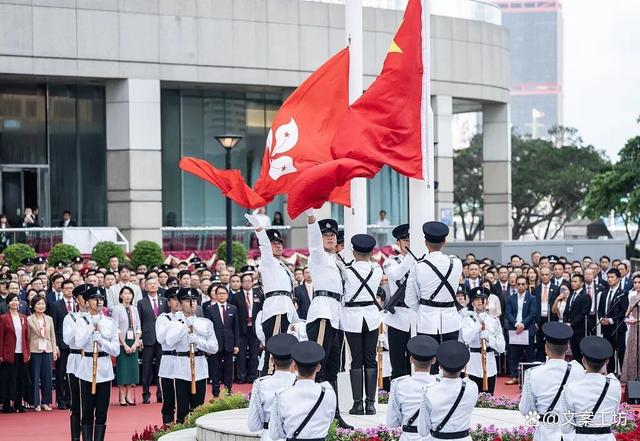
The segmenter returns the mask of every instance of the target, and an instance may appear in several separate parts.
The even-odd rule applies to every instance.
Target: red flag
[[[188,157],[182,158],[179,165],[182,170],[195,175],[219,188],[223,195],[230,198],[240,205],[247,208],[256,208],[269,204],[277,194],[285,194],[289,192],[296,178],[309,168],[331,160],[330,145],[338,125],[348,108],[348,85],[349,53],[347,47],[331,58],[301,84],[282,105],[275,117],[268,135],[259,178],[252,189],[244,181],[239,170],[219,170],[204,160]],[[330,201],[344,205],[349,205],[349,185],[335,186],[328,192]]]
[[[307,171],[296,180],[295,190],[288,195],[288,213],[293,219],[311,206],[318,206],[320,202],[314,193],[325,194],[348,178],[368,176],[374,168],[377,172],[386,164],[403,175],[419,179],[426,178],[426,108],[423,104],[426,77],[423,67],[423,59],[422,6],[420,0],[409,0],[402,22],[391,44],[381,73],[363,95],[352,105],[340,124],[332,141],[331,152],[334,159],[346,158],[360,163],[355,171],[347,173],[344,162],[331,162],[323,165],[320,170],[312,169]]]

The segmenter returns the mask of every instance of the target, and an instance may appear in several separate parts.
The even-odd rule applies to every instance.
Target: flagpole
[[[362,95],[363,87],[363,47],[362,0],[345,0],[345,33],[350,52],[349,73],[349,104],[353,103]],[[351,182],[351,207],[344,207],[345,246],[350,247],[350,238],[355,234],[366,233],[367,219],[367,182],[365,178],[353,178]]]
[[[431,106],[430,61],[431,57],[430,42],[430,0],[422,0],[422,54],[423,66],[421,116],[421,134],[423,157],[423,174],[424,180],[409,178],[409,216],[411,247],[415,255],[420,256],[426,252],[426,247],[422,230],[422,224],[427,221],[437,220],[435,210],[434,163],[434,120]]]

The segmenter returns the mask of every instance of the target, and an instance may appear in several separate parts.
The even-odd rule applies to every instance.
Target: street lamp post
[[[231,149],[235,147],[242,138],[242,135],[232,134],[223,134],[215,137],[216,139],[225,150],[225,169],[228,170],[231,168]],[[227,197],[226,200],[226,260],[228,264],[232,263],[232,214],[231,199]]]

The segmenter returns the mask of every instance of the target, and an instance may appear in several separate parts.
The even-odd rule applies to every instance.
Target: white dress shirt
[[[92,317],[87,313],[87,318],[90,324],[88,325],[82,320],[76,320],[76,344],[85,352],[77,367],[75,375],[80,379],[88,382],[92,382],[93,359],[92,361],[93,343],[93,335],[95,327],[92,322]],[[116,324],[110,317],[102,316],[97,326],[102,338],[102,342],[98,347],[99,352],[105,352],[113,357],[117,357],[120,352],[120,343],[118,337],[118,328]],[[96,379],[97,383],[110,381],[114,379],[114,371],[110,356],[98,356],[98,362]]]
[[[398,289],[397,282],[403,280],[406,276],[408,280],[408,274],[416,262],[413,258],[405,258],[405,256],[399,255],[386,259],[383,266],[383,269],[389,280],[390,299],[395,294]],[[394,328],[409,333],[412,323],[415,328],[416,316],[415,311],[407,307],[395,307],[395,313],[385,311],[383,318],[385,324]]]
[[[218,342],[213,328],[213,324],[210,320],[200,317],[196,317],[193,327],[197,340],[195,345],[197,350],[210,354],[214,354],[218,352]],[[188,340],[189,328],[183,321],[172,319],[169,324],[166,335],[166,344],[172,347],[178,352],[189,352],[189,344]],[[191,381],[191,376],[190,357],[186,356],[176,356],[175,365],[175,374],[174,378],[186,381]],[[209,377],[207,360],[205,355],[195,356],[195,375],[196,381],[202,380]]]
[[[158,316],[155,322],[156,341],[162,346],[163,353],[165,351],[174,351],[174,346],[168,344],[166,338],[169,325],[174,319],[174,314],[164,312]],[[177,356],[173,355],[163,354],[160,361],[160,365],[158,371],[158,376],[162,378],[167,378],[171,379],[175,377],[176,361]]]
[[[269,423],[274,400],[276,393],[291,386],[295,383],[296,377],[294,373],[287,371],[277,370],[271,375],[258,378],[252,385],[251,398],[249,405],[247,424],[249,430],[253,432],[262,431],[261,440],[266,441],[271,441],[268,428],[263,430],[265,423]]]
[[[373,304],[369,306],[357,307],[349,307],[343,306],[341,313],[340,325],[343,330],[347,332],[358,333],[362,332],[362,324],[364,319],[369,331],[377,329],[381,322],[381,314],[377,306]],[[361,286],[361,282],[355,275],[352,270],[345,267],[342,272],[345,282],[343,301],[344,306],[353,299],[354,302],[368,302],[374,300],[366,288],[361,289],[356,298],[352,299]],[[372,263],[368,261],[353,261],[350,265],[365,281],[372,269],[373,272],[367,283],[368,287],[375,295],[382,279],[383,273],[382,268],[377,264]]]
[[[517,296],[518,296],[517,301],[517,307],[516,324],[522,324],[523,322],[523,309],[524,301],[526,296],[526,292],[522,294],[518,293]]]
[[[78,328],[84,326],[90,326],[89,316],[87,313],[81,312],[70,312],[65,317],[63,321],[63,341],[68,345],[70,350],[78,350],[82,349],[81,346],[76,343],[76,337],[78,334]],[[82,358],[81,354],[70,353],[67,359],[66,373],[75,375],[78,366]]]
[[[423,395],[423,387],[434,384],[438,380],[427,372],[414,372],[411,376],[407,375],[392,380],[390,387],[389,400],[386,423],[389,428],[400,427],[408,424],[408,422],[420,408]],[[417,433],[403,432],[400,438],[401,441],[418,441],[423,438]],[[417,427],[417,418],[413,421],[412,426]]]
[[[464,343],[470,348],[481,348],[481,340],[480,336],[482,323],[484,322],[487,333],[487,347],[494,350],[491,352],[487,352],[487,376],[490,377],[497,375],[496,355],[504,353],[506,344],[499,320],[486,313],[482,313],[472,312],[462,320],[461,334]],[[481,352],[470,352],[470,359],[466,370],[467,374],[472,375],[479,378],[483,377],[482,362]]]

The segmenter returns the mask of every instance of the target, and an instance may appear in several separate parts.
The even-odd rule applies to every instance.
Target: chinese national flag
[[[289,215],[294,218],[310,207],[317,207],[323,203],[322,197],[355,177],[372,177],[386,164],[401,174],[415,179],[426,179],[427,106],[425,94],[427,77],[424,70],[429,66],[424,58],[422,18],[423,14],[421,0],[409,0],[402,22],[390,46],[381,73],[363,95],[352,105],[340,124],[331,143],[331,151],[334,161],[310,169],[297,179],[294,192],[290,192],[288,202]]]
[[[348,85],[349,53],[347,47],[331,58],[301,84],[282,105],[277,114],[268,135],[262,163],[260,176],[253,189],[246,184],[239,170],[220,170],[201,159],[186,157],[181,159],[179,165],[181,169],[205,180],[220,189],[223,195],[230,198],[238,204],[246,208],[255,208],[267,205],[276,195],[289,193],[296,178],[311,167],[332,160],[330,145],[340,121],[348,110]],[[329,193],[326,200],[349,206],[349,184],[342,186],[334,186]]]

